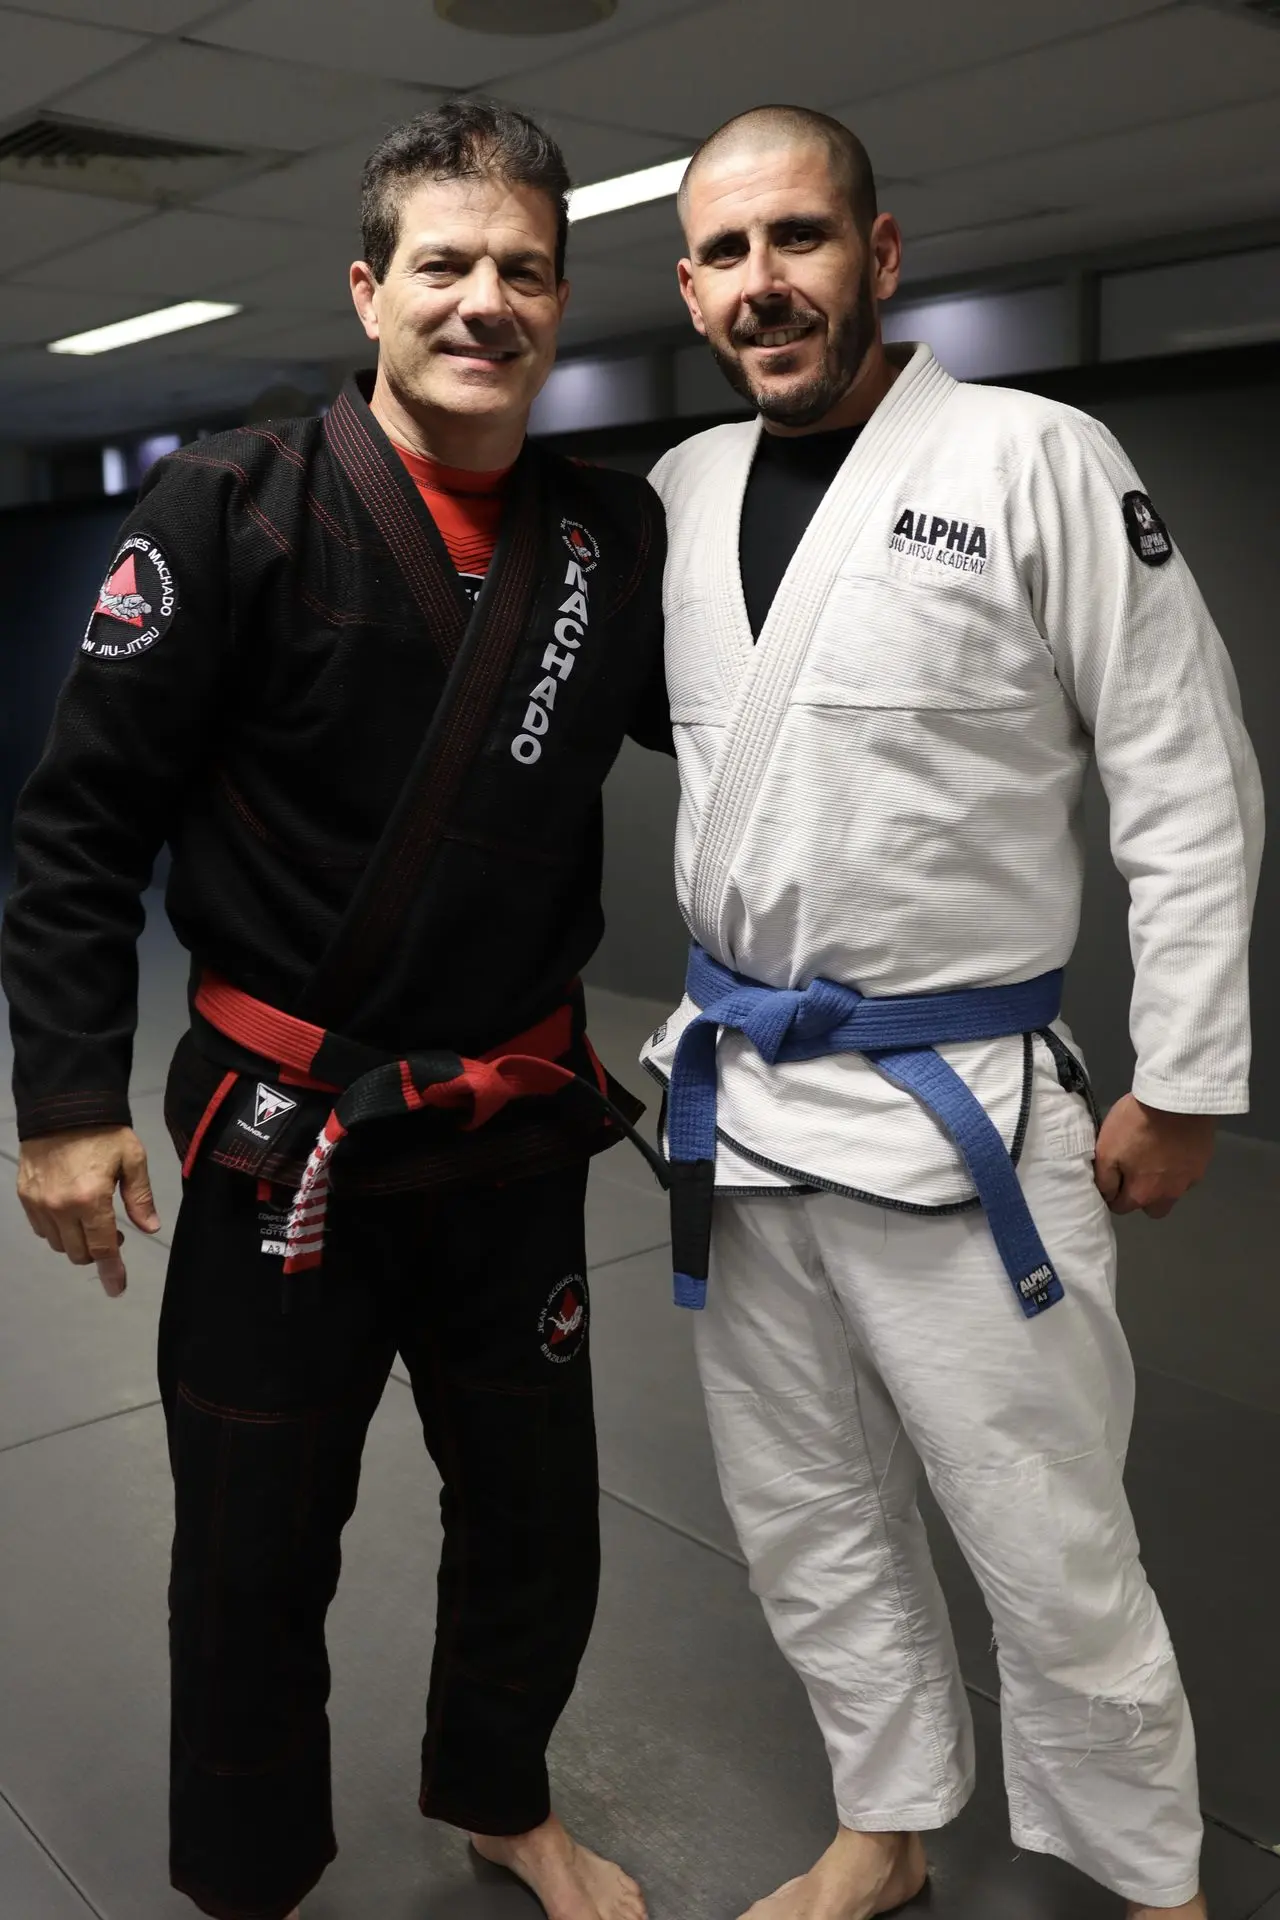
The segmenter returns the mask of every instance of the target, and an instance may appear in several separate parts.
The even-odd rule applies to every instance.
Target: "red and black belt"
[[[227,1039],[271,1064],[280,1083],[337,1095],[306,1162],[288,1214],[284,1272],[289,1275],[317,1267],[322,1259],[332,1159],[351,1131],[375,1120],[426,1110],[452,1113],[463,1131],[478,1130],[515,1099],[558,1093],[572,1085],[586,1090],[601,1110],[639,1149],[665,1187],[666,1165],[609,1098],[605,1071],[584,1033],[581,1037],[595,1077],[592,1082],[562,1063],[573,1042],[572,1008],[567,1002],[541,1021],[476,1059],[445,1051],[413,1051],[398,1057],[346,1038],[274,1008],[207,972],[193,997],[196,1014]],[[241,1075],[233,1070],[224,1076],[188,1146],[183,1172],[189,1173],[212,1121]]]

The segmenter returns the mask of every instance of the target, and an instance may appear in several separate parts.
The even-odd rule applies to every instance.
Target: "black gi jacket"
[[[247,428],[191,444],[154,467],[130,518],[16,821],[16,881],[3,928],[3,983],[10,1000],[19,1134],[24,1138],[72,1126],[127,1123],[142,893],[162,843],[172,848],[168,915],[194,961],[271,1005],[393,1052],[438,1047],[474,1055],[494,1047],[555,1007],[600,940],[601,786],[626,734],[671,751],[661,657],[662,507],[643,479],[576,464],[527,442],[513,474],[497,551],[473,611],[425,504],[353,382],[327,415]],[[189,1057],[168,1102],[179,1145],[189,1134],[210,1073]]]

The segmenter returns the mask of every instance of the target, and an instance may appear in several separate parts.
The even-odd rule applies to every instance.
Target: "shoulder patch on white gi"
[[[1134,490],[1123,495],[1122,510],[1126,534],[1130,545],[1139,559],[1149,566],[1158,566],[1167,562],[1173,555],[1173,544],[1165,524],[1144,492]]]
[[[178,609],[177,583],[163,550],[147,534],[137,533],[127,539],[114,558],[100,590],[82,644],[83,651],[97,658],[110,659],[138,654],[147,650],[164,637]]]
[[[599,545],[594,535],[579,521],[563,516],[560,523],[562,536],[567,548],[584,574],[591,572],[598,565],[600,557]]]
[[[585,1339],[589,1316],[587,1289],[583,1275],[575,1272],[564,1277],[553,1289],[539,1317],[537,1329],[543,1355],[554,1364],[564,1364],[575,1358]]]

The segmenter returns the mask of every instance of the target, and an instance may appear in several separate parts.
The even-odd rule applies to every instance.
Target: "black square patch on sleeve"
[[[1122,507],[1126,534],[1130,545],[1139,559],[1149,566],[1163,565],[1172,557],[1174,549],[1167,528],[1146,493],[1134,490],[1123,495]]]
[[[177,584],[163,550],[147,535],[139,533],[129,536],[113,560],[96,602],[82,644],[82,651],[97,658],[108,659],[139,654],[156,644],[166,633],[178,608]]]

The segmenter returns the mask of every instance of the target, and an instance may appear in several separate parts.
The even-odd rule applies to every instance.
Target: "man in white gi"
[[[832,1763],[840,1834],[816,1868],[752,1909],[758,1920],[865,1920],[914,1897],[927,1875],[920,1833],[950,1822],[972,1791],[972,1732],[949,1624],[915,1501],[921,1465],[983,1589],[998,1635],[1007,1785],[1015,1843],[1071,1862],[1128,1901],[1129,1915],[1204,1915],[1193,1733],[1168,1633],[1143,1571],[1122,1481],[1134,1375],[1114,1304],[1113,1211],[1164,1215],[1208,1167],[1215,1115],[1245,1110],[1249,1048],[1246,950],[1261,838],[1261,795],[1231,667],[1192,577],[1120,447],[1095,420],[1033,395],[957,384],[924,346],[884,347],[877,308],[898,286],[901,240],[857,140],[825,116],[773,107],[730,121],[693,156],[680,196],[688,252],[678,274],[695,325],[760,422],[716,427],[667,453],[652,476],[668,510],[667,669],[682,784],[675,878],[694,944],[686,998],[645,1049],[646,1066],[667,1084],[677,1297],[690,1306],[723,1491],[776,1639],[804,1681]],[[1113,856],[1130,885],[1137,1077],[1096,1134],[1087,1081],[1057,1011],[1081,907],[1080,790],[1093,752],[1110,801]]]

